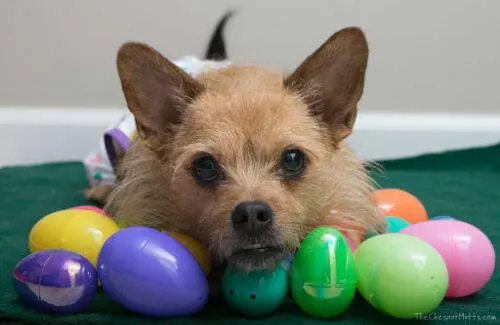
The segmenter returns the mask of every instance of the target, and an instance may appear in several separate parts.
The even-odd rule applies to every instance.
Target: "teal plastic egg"
[[[347,309],[352,302],[356,291],[356,282],[357,278],[353,254],[345,237],[337,230],[325,226],[314,230],[305,237],[296,255],[291,268],[291,289],[294,300],[303,312],[318,318],[331,318],[338,315]]]
[[[387,225],[387,233],[397,233],[409,226],[411,225],[409,222],[401,218],[390,216],[385,217],[385,218]],[[374,234],[370,232],[365,235],[365,239],[367,239],[372,237],[376,234]]]
[[[443,300],[449,284],[448,273],[445,263],[440,254],[429,244],[417,237],[403,234],[384,234],[367,239],[356,249],[355,258],[358,280],[358,289],[362,296],[373,306],[384,313],[400,319],[408,319],[421,317],[435,310]]]
[[[288,272],[288,261],[282,263],[273,271],[263,271],[243,272],[233,268],[228,267],[223,275],[222,284],[223,295],[228,305],[245,316],[250,317],[259,317],[267,315],[278,309],[286,297],[289,291]]]
[[[409,222],[401,218],[389,216],[385,218],[387,222],[388,230],[389,233],[397,233],[404,229],[405,228],[411,225]]]

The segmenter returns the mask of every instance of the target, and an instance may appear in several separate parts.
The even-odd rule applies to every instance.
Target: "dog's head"
[[[351,132],[356,116],[358,102],[362,95],[368,56],[368,47],[363,32],[356,28],[347,28],[336,33],[311,55],[289,76],[264,68],[248,66],[234,66],[201,75],[194,79],[149,46],[138,43],[126,43],[118,53],[118,69],[128,106],[136,119],[140,145],[148,150],[161,171],[154,174],[160,184],[168,184],[156,190],[166,192],[162,197],[166,206],[173,207],[164,216],[167,226],[195,236],[207,244],[215,257],[247,270],[268,268],[297,248],[304,235],[314,227],[326,224],[333,226],[362,226],[373,218],[374,210],[369,202],[369,182],[360,163],[341,141]],[[156,202],[156,208],[163,202]]]

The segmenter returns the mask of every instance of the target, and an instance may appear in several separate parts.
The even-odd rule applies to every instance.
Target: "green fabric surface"
[[[11,283],[11,272],[16,263],[29,253],[27,240],[30,229],[38,219],[56,210],[89,203],[84,199],[82,190],[87,186],[83,165],[75,162],[22,167],[12,167],[0,169],[0,204],[2,208],[0,219],[0,319],[13,319],[42,324],[145,324],[289,324],[308,325],[332,322],[339,324],[399,324],[403,321],[384,315],[370,306],[359,295],[347,311],[333,320],[325,321],[312,318],[303,314],[290,299],[274,315],[258,320],[243,319],[220,300],[210,301],[204,311],[195,317],[178,319],[152,319],[133,315],[112,301],[102,291],[97,295],[92,305],[83,313],[72,316],[49,316],[26,308],[19,302]],[[483,230],[496,246],[500,245],[500,145],[488,147],[429,155],[409,159],[380,162],[386,170],[373,174],[380,187],[398,187],[412,192],[423,202],[431,216],[450,215],[471,223]],[[473,324],[500,323],[500,273],[497,268],[490,282],[478,293],[465,298],[445,301],[425,323],[438,324],[446,320]],[[423,321],[413,320],[405,323],[420,323]]]

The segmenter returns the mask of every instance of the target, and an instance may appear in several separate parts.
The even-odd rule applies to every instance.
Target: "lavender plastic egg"
[[[98,274],[104,290],[111,298],[126,308],[136,313],[152,317],[173,317],[188,316],[199,312],[204,306],[208,299],[208,281],[202,268],[193,255],[185,247],[172,237],[165,233],[146,227],[129,227],[121,230],[112,235],[104,244],[98,258]]]
[[[30,307],[45,313],[62,314],[73,314],[84,310],[91,302],[97,289],[97,271],[88,260],[79,254],[64,250],[45,250],[25,256],[15,267],[12,275],[14,287],[21,301]]]

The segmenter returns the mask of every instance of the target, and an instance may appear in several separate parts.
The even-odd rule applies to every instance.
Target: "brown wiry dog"
[[[357,105],[362,95],[369,50],[364,34],[359,28],[346,28],[333,35],[288,76],[264,67],[235,65],[201,75],[194,79],[148,45],[133,42],[122,45],[117,58],[118,70],[128,107],[136,118],[138,136],[120,163],[117,186],[97,188],[89,195],[106,198],[106,212],[128,225],[142,225],[170,231],[178,231],[194,237],[206,245],[215,261],[248,270],[271,268],[287,254],[292,253],[298,248],[302,238],[315,227],[328,226],[340,229],[357,241],[359,229],[369,229],[376,232],[384,231],[380,214],[371,199],[372,183],[362,163],[343,140],[351,133],[357,114]]]

